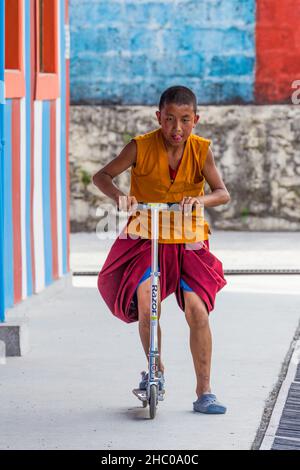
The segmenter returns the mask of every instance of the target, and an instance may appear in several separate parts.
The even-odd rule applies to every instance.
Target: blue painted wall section
[[[176,84],[182,84],[193,88],[201,103],[218,103],[253,102],[255,54],[255,0],[110,0],[70,0],[71,44],[71,99],[73,103],[156,104],[162,91],[167,87]]]
[[[3,167],[3,174],[5,183],[4,188],[4,261],[5,277],[4,281],[5,291],[5,308],[12,307],[14,302],[14,283],[13,260],[13,226],[12,215],[13,211],[12,204],[12,156],[11,133],[11,122],[12,104],[11,100],[6,100],[5,109],[5,157]]]
[[[50,194],[50,181],[48,176],[50,173],[50,105],[49,101],[43,101],[42,134],[43,149],[42,168],[42,178],[43,182],[42,186],[43,198],[43,220],[44,242],[45,273],[45,285],[49,285],[53,282],[52,275],[52,251],[51,228],[51,217]]]

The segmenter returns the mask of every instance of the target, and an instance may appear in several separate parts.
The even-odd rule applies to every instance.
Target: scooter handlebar
[[[149,203],[139,202],[137,206],[135,206],[136,210],[149,210],[155,208],[159,210],[168,210],[172,207],[172,211],[182,211],[182,208],[179,203],[174,202],[160,203]]]

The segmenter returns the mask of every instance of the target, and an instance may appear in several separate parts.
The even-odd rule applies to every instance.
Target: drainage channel
[[[300,348],[300,328],[298,327],[291,345],[290,350],[283,366],[276,388],[272,393],[273,397],[273,403],[268,405],[272,410],[268,411],[266,406],[256,438],[253,445],[253,450],[300,450]]]

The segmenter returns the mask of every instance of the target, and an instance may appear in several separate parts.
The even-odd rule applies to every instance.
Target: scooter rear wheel
[[[150,419],[154,419],[155,418],[157,405],[158,399],[158,393],[157,386],[153,384],[150,388],[150,397],[149,401],[150,411]]]

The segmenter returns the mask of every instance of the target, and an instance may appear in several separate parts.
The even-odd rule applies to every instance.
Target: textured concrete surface
[[[139,381],[139,372],[145,368],[145,359],[138,337],[137,324],[127,325],[112,317],[95,289],[69,287],[55,295],[43,305],[43,310],[30,308],[31,352],[22,358],[7,358],[7,365],[1,366],[0,399],[5,405],[0,412],[0,448],[31,449],[130,449],[134,448],[163,449],[249,449],[255,437],[266,399],[275,382],[299,318],[300,295],[278,292],[278,287],[284,285],[283,279],[274,284],[272,293],[263,293],[258,287],[262,281],[249,278],[247,287],[252,286],[252,291],[234,290],[238,277],[231,277],[229,290],[224,290],[219,296],[211,321],[214,343],[212,378],[213,389],[229,409],[225,416],[206,416],[192,413],[192,402],[195,398],[195,382],[188,337],[188,327],[172,296],[163,303],[162,325],[163,335],[163,357],[166,369],[166,400],[159,405],[156,421],[149,421],[147,410],[142,408],[131,392]]]
[[[60,282],[19,306],[18,316],[26,315],[30,319],[31,352],[22,358],[7,358],[6,365],[1,366],[0,399],[5,405],[0,412],[0,449],[179,449],[250,449],[256,434],[267,399],[276,382],[284,359],[298,324],[300,307],[299,276],[228,276],[228,284],[218,295],[215,310],[210,316],[214,342],[212,377],[213,390],[228,407],[228,414],[221,416],[208,416],[192,413],[192,403],[195,398],[195,378],[189,346],[189,331],[183,313],[178,308],[173,295],[162,303],[163,358],[166,369],[166,400],[160,403],[156,419],[152,421],[148,419],[147,409],[143,409],[131,391],[138,383],[139,373],[147,364],[139,341],[137,324],[126,325],[111,315],[95,288],[74,288],[68,280],[64,285]],[[243,252],[247,260],[252,261],[254,253]]]
[[[198,109],[200,120],[193,132],[211,140],[216,165],[231,195],[231,203],[213,208],[206,208],[206,216],[212,224],[213,229],[250,231],[300,230],[300,107],[295,105],[285,106],[202,106]],[[158,127],[155,112],[158,107],[140,106],[72,106],[70,113],[71,124],[70,131],[71,224],[73,231],[94,231],[100,219],[96,209],[104,203],[111,202],[92,182],[92,175],[118,155],[127,142],[134,136],[148,132]],[[130,187],[130,169],[114,179],[114,183],[127,195]],[[207,184],[206,195],[211,191]],[[110,210],[115,212],[115,203]]]

